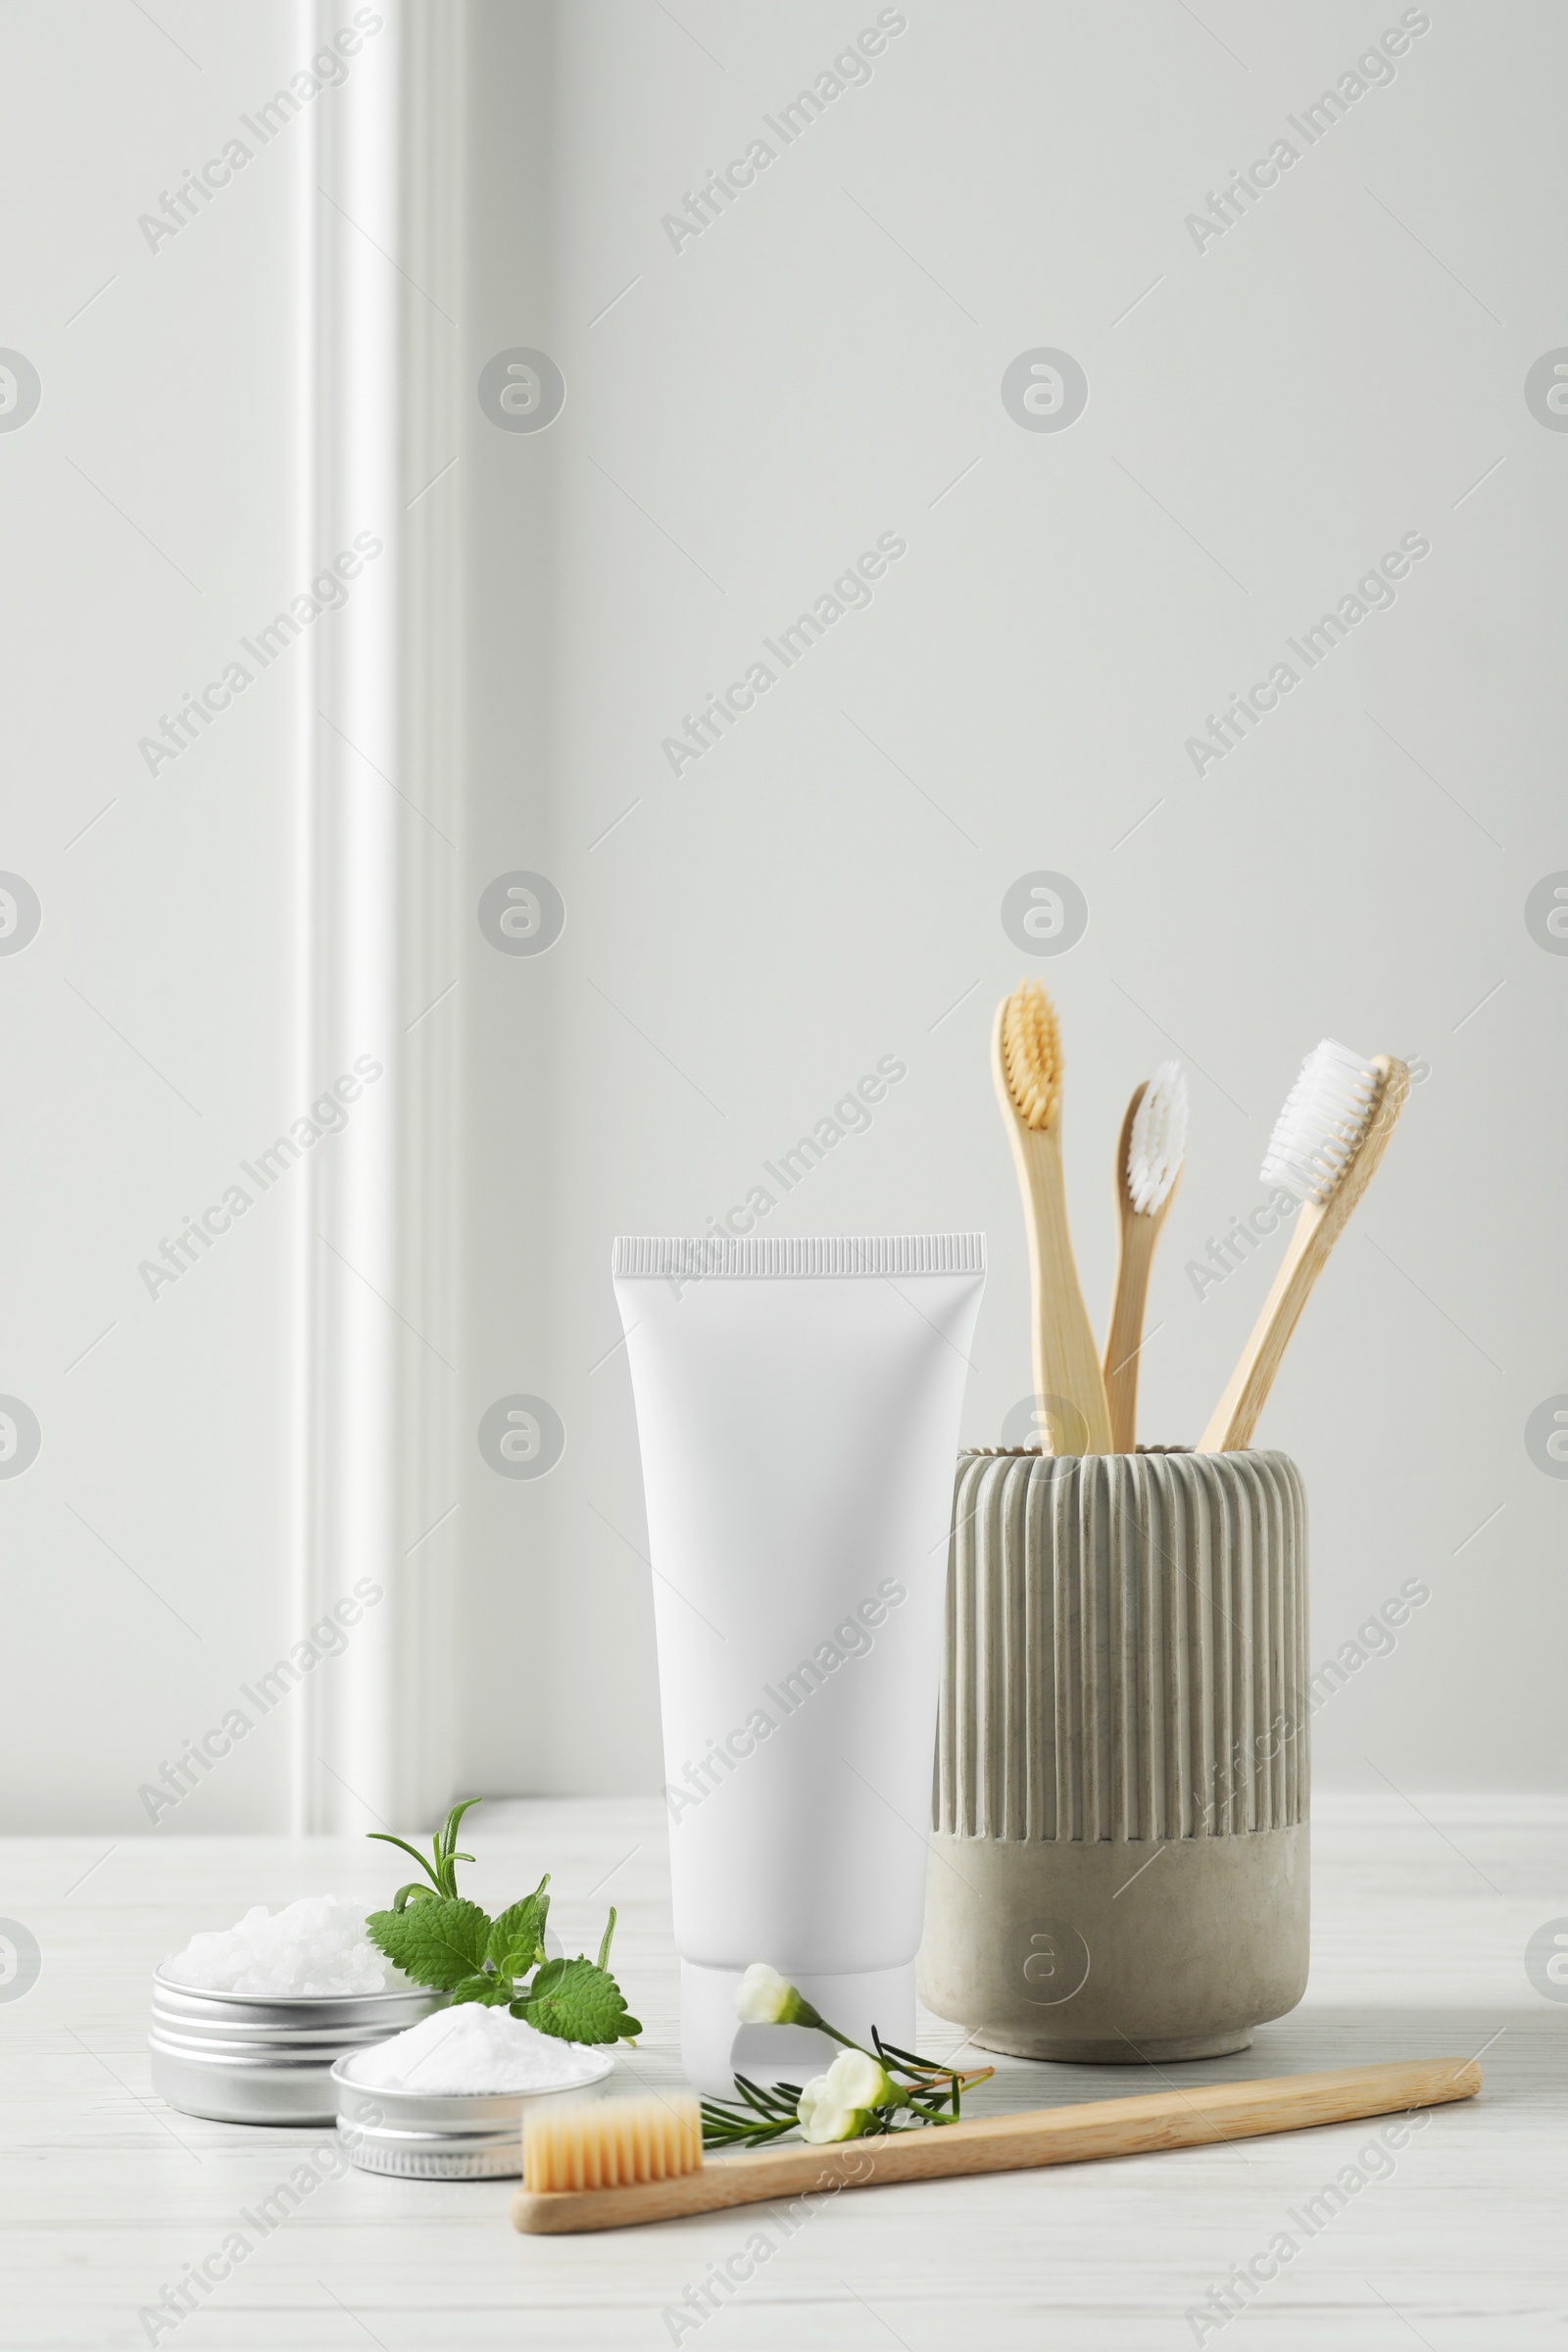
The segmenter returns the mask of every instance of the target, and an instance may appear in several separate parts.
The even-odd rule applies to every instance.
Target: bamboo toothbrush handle
[[[1157,1206],[1146,1212],[1133,1207],[1130,1168],[1131,1140],[1137,1116],[1152,1082],[1144,1082],[1133,1091],[1118,1137],[1114,1174],[1114,1189],[1118,1214],[1118,1253],[1113,1302],[1102,1366],[1113,1451],[1129,1453],[1136,1451],[1137,1396],[1148,1290],[1154,1251],[1181,1179],[1179,1161]]]
[[[1133,1453],[1136,1446],[1137,1396],[1147,1294],[1160,1220],[1153,1216],[1127,1213],[1121,1220],[1119,1254],[1112,1310],[1103,1358],[1103,1379],[1110,1424],[1111,1451]]]
[[[1081,1289],[1069,1235],[1058,1130],[1029,1130],[1014,1122],[1012,1130],[1025,1210],[1031,1274],[1033,1356],[1036,1409],[1047,1411],[1051,1451],[1083,1455],[1111,1451],[1110,1420],[1094,1334]]]
[[[1335,1235],[1324,1233],[1325,1209],[1307,1202],[1298,1212],[1298,1223],[1252,1332],[1198,1446],[1199,1453],[1246,1449],[1250,1446],[1258,1418],[1275,1380],[1288,1342],[1330,1252]]]
[[[1382,1158],[1408,1092],[1409,1074],[1405,1064],[1379,1056],[1372,1066],[1380,1073],[1383,1088],[1354,1159],[1326,1202],[1301,1206],[1298,1227],[1254,1328],[1198,1446],[1200,1453],[1246,1449],[1250,1446],[1291,1336],[1332,1250]]]
[[[521,2187],[512,2199],[511,2218],[515,2229],[532,2233],[577,2232],[653,2222],[811,2191],[1028,2168],[1107,2157],[1151,2153],[1358,2119],[1472,2097],[1482,2086],[1482,2071],[1473,2060],[1446,2057],[1200,2087],[1035,2111],[821,2147],[794,2146],[716,2160],[679,2179],[612,2189],[537,2193]]]

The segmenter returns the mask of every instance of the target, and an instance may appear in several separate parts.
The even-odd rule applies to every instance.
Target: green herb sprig
[[[960,2120],[962,2093],[993,2076],[993,2067],[960,2071],[891,2044],[873,2027],[869,2052],[823,2019],[794,1985],[765,1964],[755,1964],[745,1973],[735,2006],[742,2023],[787,2025],[818,2030],[840,2044],[841,2054],[824,2075],[804,2085],[781,2082],[764,2086],[738,2073],[734,2076],[741,2104],[704,2098],[701,2103],[704,2147],[761,2146],[798,2129],[812,2145],[944,2126]]]
[[[433,1840],[430,1859],[390,1832],[367,1834],[411,1854],[426,1877],[401,1886],[389,1909],[368,1914],[366,1930],[379,1950],[414,1982],[450,1994],[452,2002],[503,2006],[541,2033],[579,2043],[603,2044],[635,2037],[643,2029],[630,2013],[608,1964],[617,1914],[612,1905],[597,1958],[549,1958],[543,1945],[550,1901],[548,1873],[534,1889],[494,1918],[457,1891],[456,1864],[475,1857],[457,1850],[456,1839],[463,1815],[481,1799],[470,1799],[454,1806]]]
[[[991,2067],[961,2073],[907,2053],[885,2041],[873,2028],[872,2039],[877,2057],[900,2096],[863,2112],[865,2120],[854,2136],[889,2134],[960,2121],[962,2093],[995,2073]],[[764,2145],[802,2128],[803,2086],[783,2082],[764,2086],[738,2073],[734,2077],[744,2106],[707,2099],[701,2101],[704,2148]]]

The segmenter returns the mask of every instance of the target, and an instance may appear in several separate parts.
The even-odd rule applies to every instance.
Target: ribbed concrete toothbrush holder
[[[1154,2063],[1223,2055],[1249,2046],[1254,2027],[1296,2006],[1308,1972],[1308,1758],[1306,1695],[1306,1509],[1300,1474],[1284,1453],[1157,1451],[1074,1457],[987,1450],[961,1454],[956,1477],[920,1996],[933,2011],[965,2027],[981,2046],[1022,2056],[1093,2063]]]

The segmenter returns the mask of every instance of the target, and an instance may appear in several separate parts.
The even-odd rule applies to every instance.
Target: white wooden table
[[[1183,2084],[1408,2055],[1486,2052],[1482,2100],[1446,2110],[1310,2239],[1290,2219],[1368,2142],[1365,2125],[1097,2166],[842,2194],[790,2234],[766,2210],[580,2238],[518,2238],[506,2222],[510,2183],[427,2184],[329,2176],[175,2328],[137,2317],[331,2134],[220,2126],[172,2113],[151,2094],[145,2038],[150,1970],[196,1928],[228,1925],[248,1904],[335,1889],[384,1902],[398,1877],[389,1849],[351,1839],[11,1839],[0,1846],[0,1913],[25,1923],[42,1946],[43,1974],[24,1998],[1,2002],[0,2341],[26,2348],[176,2344],[181,2352],[481,2351],[483,2347],[759,2347],[863,2352],[886,2346],[1129,2352],[1200,2341],[1190,2311],[1283,2230],[1300,2249],[1232,2321],[1201,2335],[1231,2351],[1332,2343],[1336,2352],[1505,2352],[1568,2341],[1568,2009],[1532,1989],[1522,1959],[1531,1933],[1568,1908],[1568,1842],[1560,1810],[1509,1819],[1398,1819],[1319,1821],[1315,1835],[1313,1976],[1305,2004],[1234,2060],[1171,2071]],[[591,1800],[489,1804],[465,1826],[481,1858],[470,1886],[494,1908],[551,1868],[565,1948],[594,1947],[609,1899],[621,1910],[614,1963],[647,2034],[625,2065],[626,2084],[678,2081],[663,1829],[657,1803]],[[1047,2068],[1005,2061],[973,2113],[1152,2087],[1143,2070]],[[665,2317],[760,2228],[776,2249],[704,2323]],[[951,2052],[956,2033],[924,2019],[922,2046]]]

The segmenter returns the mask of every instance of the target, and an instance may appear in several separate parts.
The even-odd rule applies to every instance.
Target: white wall
[[[466,570],[458,847],[461,987],[419,1052],[450,1054],[465,1182],[451,1352],[459,1509],[422,1558],[456,1583],[464,1665],[454,1784],[502,1791],[655,1787],[658,1716],[634,1425],[607,1272],[615,1231],[700,1230],[884,1054],[908,1075],[772,1218],[798,1232],[984,1226],[993,1255],[964,1437],[987,1443],[1028,1384],[1025,1269],[1012,1178],[984,1066],[990,1008],[1024,966],[998,913],[1008,885],[1039,867],[1072,875],[1091,908],[1082,942],[1041,964],[1068,1046],[1070,1206],[1092,1310],[1108,1303],[1111,1144],[1131,1085],[1180,1051],[1195,1090],[1191,1156],[1157,1268],[1143,1395],[1150,1436],[1195,1437],[1264,1295],[1272,1254],[1197,1297],[1183,1265],[1257,1199],[1261,1145],[1301,1054],[1324,1032],[1429,1064],[1378,1181],[1308,1312],[1260,1433],[1300,1460],[1313,1505],[1314,1653],[1327,1657],[1409,1576],[1433,1597],[1316,1720],[1324,1789],[1560,1788],[1561,1487],[1526,1455],[1526,1417],[1568,1383],[1551,1173],[1562,1152],[1561,963],[1525,929],[1526,896],[1560,865],[1561,439],[1526,409],[1525,371],[1564,338],[1557,150],[1568,26],[1552,7],[1453,5],[1238,224],[1198,251],[1184,219],[1348,68],[1400,9],[934,4],[714,223],[675,252],[661,219],[831,62],[878,9],[602,0],[593,8],[468,6],[467,273],[451,309]],[[284,661],[155,778],[136,742],[310,576],[300,495],[309,121],[292,125],[156,254],[136,219],[304,62],[308,14],[164,0],[153,15],[95,4],[6,12],[0,183],[18,236],[0,339],[37,366],[43,403],[0,447],[10,688],[0,863],[37,889],[43,927],[0,971],[10,1089],[1,1387],[37,1412],[43,1450],[0,1491],[0,1560],[9,1633],[4,1816],[21,1827],[144,1827],[135,1789],[295,1638],[293,1376],[302,1202],[281,1186],[156,1302],[135,1268],[300,1111],[297,764],[307,671]],[[885,531],[908,553],[720,745],[673,776],[661,741]],[[1184,741],[1409,531],[1432,552],[1247,742],[1197,777]],[[250,1827],[286,1817],[291,1716],[270,1715],[161,1827]],[[566,1453],[546,1479],[501,1480],[478,1453],[479,1415],[511,1393],[543,1395],[565,1422]],[[486,883],[516,868],[550,875],[567,906],[563,938],[538,958],[497,954],[474,912]],[[545,432],[502,433],[475,396],[485,362],[518,345],[554,356],[567,400]],[[1091,391],[1070,430],[1022,431],[998,391],[1006,365],[1042,345],[1075,355]]]
[[[503,869],[543,869],[568,908],[561,943],[534,961],[469,940],[469,1418],[503,1392],[542,1393],[564,1417],[565,1457],[537,1484],[498,1480],[470,1453],[464,1540],[472,1615],[466,1783],[550,1789],[644,1787],[657,1776],[656,1707],[633,1418],[606,1265],[614,1232],[701,1230],[884,1053],[909,1067],[876,1117],[773,1212],[773,1229],[854,1231],[983,1225],[993,1255],[964,1436],[986,1443],[1030,1384],[1020,1218],[985,1063],[990,1011],[1025,966],[998,912],[1015,877],[1058,868],[1088,896],[1088,935],[1041,971],[1057,997],[1069,1059],[1067,1127],[1074,1232],[1096,1319],[1109,1303],[1112,1142],[1131,1086],[1178,1051],[1194,1087],[1191,1156],[1157,1266],[1143,1392],[1148,1435],[1193,1440],[1258,1310],[1280,1244],[1200,1298],[1183,1266],[1258,1200],[1262,1144],[1302,1054],[1326,1032],[1428,1066],[1382,1172],[1300,1329],[1260,1433],[1300,1460],[1312,1498],[1314,1654],[1328,1658],[1409,1577],[1432,1596],[1316,1718],[1323,1789],[1559,1788],[1563,1489],[1526,1457],[1526,1415],[1568,1381],[1559,1336],[1562,964],[1525,931],[1526,894],[1559,865],[1563,471],[1568,446],[1525,409],[1525,369],[1564,336],[1558,135],[1568,26],[1554,8],[1436,5],[1394,70],[1312,147],[1285,122],[1351,67],[1400,9],[918,4],[876,64],[703,233],[674,250],[660,218],[759,132],[878,11],[689,5],[473,11],[484,75],[470,193],[469,369],[508,346],[543,347],[565,373],[565,409],[543,433],[504,434],[467,407],[474,898]],[[879,588],[702,760],[673,776],[660,743],[887,529],[909,543]],[[1246,744],[1197,776],[1184,743],[1408,532],[1432,551]],[[1007,363],[1040,345],[1068,350],[1088,371],[1088,411],[1059,435],[1020,430],[998,392]],[[1300,158],[1242,222],[1197,248],[1185,217],[1282,134]]]
[[[6,1625],[3,1810],[11,1827],[145,1829],[135,1790],[275,1658],[288,1619],[287,1390],[292,1207],[285,1189],[257,1202],[179,1281],[151,1296],[136,1269],[301,1109],[291,1081],[292,820],[296,680],[286,660],[265,675],[237,645],[302,587],[296,543],[298,232],[305,145],[300,124],[263,150],[176,235],[149,244],[137,221],[302,61],[295,12],[103,6],[5,10],[0,199],[11,226],[2,342],[26,356],[42,380],[38,413],[0,440],[0,525],[8,677],[0,865],[26,878],[42,906],[37,937],[0,963],[0,1017],[6,1042],[5,1269],[0,1384],[38,1416],[42,1450],[25,1474],[0,1482],[0,1563]],[[183,1809],[206,1827],[278,1822],[286,1796],[287,1724],[280,1716],[258,1727]],[[256,679],[183,755],[149,773],[137,741],[238,657]]]

